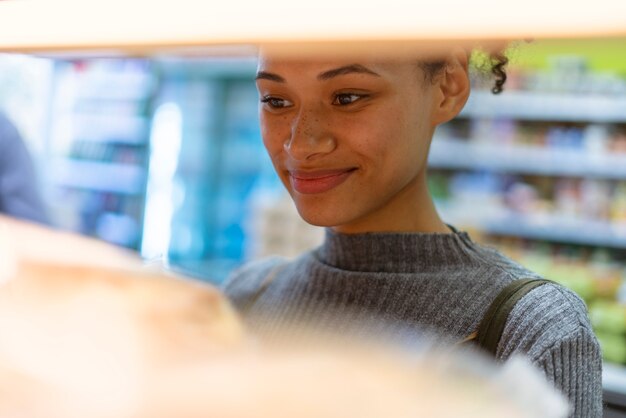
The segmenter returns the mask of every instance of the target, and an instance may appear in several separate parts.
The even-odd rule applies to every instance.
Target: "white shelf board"
[[[483,144],[470,142],[465,140],[442,138],[435,138],[432,144],[429,159],[429,167],[462,170],[489,170],[514,173],[549,176],[584,177],[589,177],[622,180],[626,179],[626,154],[620,155],[597,154],[585,153],[579,150],[555,149],[545,149],[536,147],[504,146],[498,147],[495,142]]]
[[[584,95],[530,92],[524,91],[505,91],[499,95],[494,95],[489,92],[481,91],[474,91],[460,115],[461,117],[482,118],[508,118],[522,120],[553,121],[612,123],[626,123],[626,97],[620,96]]]
[[[138,194],[142,192],[145,181],[145,173],[142,167],[131,165],[64,159],[60,159],[53,162],[51,170],[53,177],[53,181],[56,185],[69,187],[124,194]]]
[[[140,145],[148,143],[149,119],[143,116],[119,115],[106,113],[82,112],[73,113],[73,135],[76,140],[92,141],[97,142],[112,142]]]
[[[604,389],[620,393],[626,394],[626,367],[616,364],[604,362],[603,367],[602,380]]]
[[[525,238],[575,244],[626,249],[626,231],[618,231],[610,224],[603,222],[584,222],[568,224],[560,221],[555,215],[549,223],[536,224],[531,220],[524,219],[518,216],[512,216],[508,219],[494,220],[482,224],[483,229],[490,234],[517,236]]]
[[[548,215],[540,217],[527,217],[509,212],[503,209],[492,208],[487,205],[483,207],[455,204],[440,205],[438,207],[447,222],[473,228],[484,232],[488,234],[519,237],[528,239],[548,241],[563,243],[615,248],[626,249],[626,225],[619,227],[603,221],[589,221],[569,219],[563,216],[555,215]]]

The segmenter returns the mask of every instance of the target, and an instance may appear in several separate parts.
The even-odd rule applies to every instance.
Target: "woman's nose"
[[[336,147],[335,139],[330,131],[328,123],[322,111],[314,109],[302,109],[292,122],[291,135],[284,144],[284,148],[288,155],[295,160],[301,161],[310,160],[329,153],[333,151]]]

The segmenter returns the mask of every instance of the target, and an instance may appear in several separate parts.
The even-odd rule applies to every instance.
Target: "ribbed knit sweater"
[[[514,280],[538,276],[491,248],[477,244],[465,232],[441,233],[386,233],[340,234],[328,229],[322,246],[291,261],[278,258],[265,259],[245,266],[234,273],[224,285],[225,292],[248,319],[258,317],[277,325],[289,321],[315,321],[334,329],[338,319],[368,318],[419,331],[433,331],[459,341],[476,330],[489,305],[503,288]],[[573,417],[602,417],[601,357],[600,349],[589,322],[584,302],[572,292],[558,285],[546,284],[531,291],[517,303],[507,321],[496,355],[497,359],[504,360],[514,353],[524,353],[570,401]]]

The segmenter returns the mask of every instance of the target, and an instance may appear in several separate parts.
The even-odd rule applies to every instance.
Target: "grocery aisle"
[[[257,122],[257,98],[253,81],[254,61],[163,58],[153,60],[119,59],[50,62],[45,95],[46,110],[39,119],[50,121],[44,133],[24,127],[39,164],[45,194],[56,225],[140,251],[146,258],[165,257],[175,269],[216,283],[224,279],[231,270],[254,256],[316,246],[324,233],[299,221],[273,172],[262,145]],[[626,69],[615,65],[610,49],[602,56],[550,55],[541,62],[513,68],[505,93],[496,97],[485,89],[476,89],[460,117],[438,130],[430,154],[430,186],[446,221],[470,232],[481,241],[496,246],[526,266],[575,290],[586,302],[606,360],[605,383],[612,393],[626,393],[626,330]],[[621,403],[620,395],[610,395],[613,402]]]

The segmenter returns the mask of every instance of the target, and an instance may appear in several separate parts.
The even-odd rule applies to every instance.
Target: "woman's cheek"
[[[284,143],[288,138],[284,135],[288,135],[288,129],[285,128],[285,122],[281,123],[270,117],[261,117],[261,133],[264,145],[267,150],[269,155],[273,159],[282,152]]]
[[[385,159],[393,146],[393,136],[388,132],[375,125],[370,125],[362,124],[354,127],[351,132],[352,144],[352,150],[359,154],[366,156],[369,160],[380,161]]]

